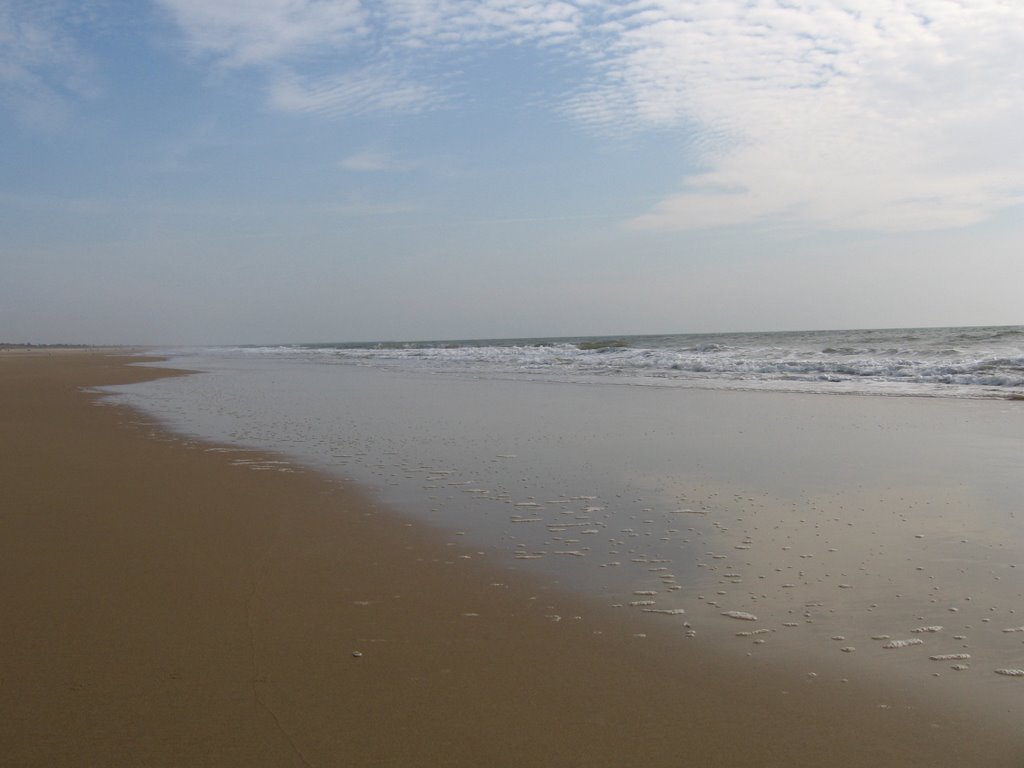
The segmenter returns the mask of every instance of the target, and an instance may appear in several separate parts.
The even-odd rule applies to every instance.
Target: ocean
[[[218,353],[269,356],[323,363],[366,365],[441,374],[542,379],[575,382],[609,382],[639,385],[837,393],[967,397],[1024,396],[1024,326],[1000,327],[893,329],[512,339],[303,344],[222,348]]]
[[[646,621],[673,622],[682,643],[707,641],[744,659],[785,659],[806,665],[808,674],[839,677],[896,676],[964,706],[983,707],[999,718],[1024,716],[1020,671],[1024,669],[1024,327],[1005,327],[345,344],[308,344],[156,350],[196,375],[105,389],[111,401],[131,404],[205,450],[252,449],[232,459],[241,471],[317,471],[364,488],[394,513],[442,533],[461,559],[481,559],[636,616],[639,636]]]

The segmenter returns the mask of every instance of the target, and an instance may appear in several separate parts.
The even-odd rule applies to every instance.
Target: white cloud
[[[687,133],[688,162],[700,168],[679,190],[630,222],[636,228],[668,230],[723,226],[778,219],[820,227],[907,230],[972,224],[1023,200],[1024,160],[1016,134],[1024,120],[1024,5],[1013,0],[665,0],[393,0],[375,3],[339,0],[160,0],[181,26],[193,48],[228,66],[259,65],[267,70],[272,107],[334,118],[393,113],[416,113],[455,104],[450,88],[423,80],[422,71],[458,78],[467,53],[483,57],[492,45],[536,45],[558,51],[585,66],[584,80],[561,97],[561,112],[601,136],[653,130]],[[303,68],[313,54],[319,55],[316,72]],[[459,52],[457,64],[443,57]]]
[[[191,48],[199,54],[213,56],[229,67],[271,63],[359,44],[374,49],[409,50],[489,43],[536,41],[565,41],[577,34],[585,18],[581,9],[590,3],[558,0],[394,0],[383,2],[362,0],[157,0],[184,32]]]
[[[21,120],[36,128],[54,129],[66,120],[74,103],[82,99],[95,98],[101,92],[92,59],[79,48],[72,34],[74,25],[88,20],[88,5],[77,9],[77,14],[60,2],[28,2],[24,0],[9,0],[0,4],[0,102],[13,110]]]
[[[524,2],[520,0],[395,0],[383,3],[337,0],[158,0],[181,29],[191,50],[227,68],[258,66],[270,72],[270,106],[286,111],[304,111],[337,118],[383,112],[413,113],[445,104],[444,89],[415,79],[408,74],[435,52],[460,47],[529,40],[547,44],[563,41],[576,32],[580,11],[568,2]],[[329,67],[314,74],[302,66],[317,57]],[[357,58],[361,66],[338,66],[337,60]]]
[[[646,3],[632,11],[609,13],[590,43],[599,75],[568,102],[567,111],[582,122],[604,132],[690,124],[695,127],[701,172],[684,182],[683,190],[632,221],[638,228],[691,229],[782,218],[826,227],[904,230],[968,225],[1024,200],[1024,157],[1015,134],[1024,117],[1024,6],[993,0],[975,0],[968,5],[948,0],[765,2],[754,4],[725,0],[712,5],[694,1]]]
[[[290,73],[279,74],[274,78],[270,90],[270,104],[281,111],[317,114],[328,117],[346,117],[398,113],[415,113],[438,107],[445,99],[443,89],[406,78],[402,72],[387,66],[370,66],[336,75],[304,78]]]
[[[416,48],[504,42],[539,41],[559,42],[568,40],[578,32],[582,19],[581,9],[571,2],[532,0],[434,0],[428,3],[421,0],[393,0],[387,4],[383,22],[393,40],[399,44]]]
[[[348,155],[339,163],[340,167],[346,170],[356,172],[391,172],[408,170],[411,166],[397,159],[388,152],[378,149],[367,149]]]
[[[366,13],[358,0],[159,0],[186,34],[191,46],[197,53],[214,56],[225,65],[236,66],[272,63],[288,57],[307,55],[346,44],[365,32]]]

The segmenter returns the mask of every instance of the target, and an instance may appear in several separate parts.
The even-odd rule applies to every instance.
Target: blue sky
[[[1024,323],[1024,144],[1024,6],[1014,0],[694,0],[523,2],[504,0],[151,0],[0,0],[0,340],[148,344],[249,343]]]

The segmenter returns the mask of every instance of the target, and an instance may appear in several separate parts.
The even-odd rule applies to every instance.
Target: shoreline
[[[277,457],[176,437],[122,405],[95,406],[100,396],[81,388],[185,374],[179,371],[128,366],[142,358],[48,351],[39,355],[0,356],[0,377],[5,461],[0,476],[9,502],[0,542],[5,632],[0,649],[0,699],[9,715],[0,727],[0,761],[13,765],[239,765],[426,764],[677,765],[680,760],[703,765],[1010,765],[1024,753],[1019,737],[951,710],[927,709],[925,691],[806,678],[787,665],[747,664],[648,621],[639,639],[637,621],[498,565],[443,533],[409,521],[347,484],[310,471],[252,471]]]

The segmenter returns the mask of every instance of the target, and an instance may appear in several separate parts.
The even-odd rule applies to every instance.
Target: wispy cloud
[[[101,91],[92,58],[79,48],[72,33],[73,26],[87,19],[87,7],[77,8],[77,14],[60,2],[32,2],[28,0],[7,0],[0,4],[0,103],[13,110],[21,120],[35,128],[54,129],[65,122],[75,101],[97,97]]]
[[[325,212],[347,218],[361,218],[383,216],[388,216],[407,213],[414,213],[424,209],[421,205],[413,203],[391,202],[371,202],[356,200],[352,200],[328,207]]]
[[[290,73],[276,74],[270,88],[270,104],[276,108],[288,112],[303,112],[329,117],[352,117],[376,114],[415,113],[438,107],[445,99],[444,90],[435,86],[410,79],[399,70],[388,66],[369,66],[335,75],[315,77],[303,77]]]
[[[582,8],[587,2],[519,0],[394,0],[387,5],[382,21],[389,37],[394,43],[411,48],[429,48],[441,46],[461,46],[500,42],[545,41],[549,43],[568,43],[577,35],[584,20]]]
[[[458,79],[467,52],[485,58],[492,45],[535,45],[582,64],[582,80],[554,98],[562,115],[602,137],[656,130],[686,133],[687,161],[701,170],[681,182],[679,191],[629,222],[640,229],[682,230],[780,220],[819,227],[907,230],[965,225],[983,220],[1024,197],[1024,158],[1017,135],[1024,116],[1024,5],[1006,0],[802,0],[717,0],[392,0],[383,4],[350,0],[159,0],[178,22],[193,50],[227,67],[259,66],[267,72],[270,105],[279,110],[339,118],[457,108],[453,87],[424,79],[423,71]]]
[[[349,155],[339,162],[339,166],[345,170],[356,172],[395,172],[409,170],[411,165],[396,158],[390,153],[380,149],[366,149]]]
[[[366,32],[367,13],[358,0],[190,0],[158,0],[185,33],[190,47],[196,54],[214,57],[223,65],[234,67],[277,62],[286,58],[309,55],[346,45]]]
[[[551,45],[568,40],[578,31],[580,9],[568,2],[525,2],[514,0],[395,0],[386,4],[353,0],[228,0],[213,3],[206,0],[157,0],[184,33],[187,46],[192,53],[227,68],[260,67],[267,70],[270,106],[286,111],[309,112],[336,118],[388,112],[406,114],[444,106],[448,98],[446,88],[408,74],[436,55],[453,49],[505,42],[516,43],[528,40]],[[363,65],[351,66],[352,59],[361,61]],[[314,60],[317,67],[305,67]]]

